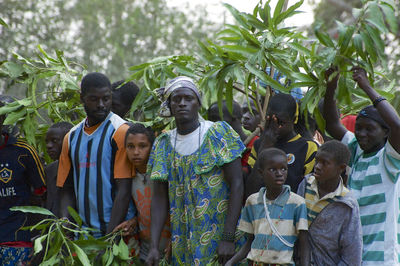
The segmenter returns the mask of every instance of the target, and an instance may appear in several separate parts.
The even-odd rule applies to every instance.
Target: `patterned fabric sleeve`
[[[214,166],[220,167],[225,164],[231,162],[240,157],[246,148],[239,136],[226,122],[215,122],[210,128],[206,134],[204,141],[201,147],[200,155],[196,165],[195,166],[195,170],[196,174],[206,173],[212,170]]]
[[[164,133],[157,138],[154,143],[150,154],[147,167],[147,171],[150,176],[151,180],[168,181],[169,171],[169,167],[170,167],[168,159],[171,152],[171,148],[169,144],[168,146],[169,141],[168,137],[166,133]]]

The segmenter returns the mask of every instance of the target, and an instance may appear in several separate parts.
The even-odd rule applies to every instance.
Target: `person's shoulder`
[[[290,190],[289,200],[288,198],[287,204],[294,204],[298,205],[305,204],[305,199],[301,196],[291,191]]]
[[[35,153],[36,155],[36,149],[32,146],[25,140],[24,139],[18,138],[19,139],[15,139],[15,141],[11,144],[15,146],[16,146],[18,150],[25,150],[30,152],[31,153]]]

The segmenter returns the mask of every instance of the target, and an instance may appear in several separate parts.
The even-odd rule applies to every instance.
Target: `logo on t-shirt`
[[[295,155],[290,153],[288,154],[287,155],[287,163],[290,164],[294,163],[295,161]]]
[[[2,168],[0,171],[0,181],[4,182],[2,183],[7,183],[12,179],[12,175],[13,171],[7,168],[8,166],[8,164],[0,164],[0,168],[1,166]]]

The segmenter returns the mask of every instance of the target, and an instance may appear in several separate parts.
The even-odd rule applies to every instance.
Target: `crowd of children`
[[[18,205],[29,205],[30,192],[45,197],[45,207],[60,217],[68,217],[67,206],[76,208],[85,225],[97,229],[96,237],[121,230],[134,256],[149,265],[157,265],[163,256],[174,265],[205,265],[215,259],[222,265],[355,265],[398,265],[400,261],[400,184],[400,118],[392,106],[372,88],[363,69],[353,68],[353,77],[359,86],[370,98],[373,104],[361,110],[355,120],[354,133],[347,131],[340,121],[334,97],[338,79],[334,69],[327,70],[327,90],[321,110],[326,121],[326,130],[335,140],[319,137],[317,142],[313,140],[315,130],[306,133],[306,127],[299,127],[299,104],[290,94],[278,93],[271,97],[263,124],[259,104],[252,100],[240,104],[233,101],[231,113],[224,100],[221,111],[216,103],[207,110],[208,120],[200,119],[198,112],[202,105],[201,96],[193,80],[187,77],[178,77],[170,81],[160,95],[162,102],[159,116],[175,118],[176,128],[156,136],[152,129],[139,123],[129,123],[124,120],[139,89],[134,83],[121,81],[111,84],[106,76],[99,73],[90,73],[83,78],[81,85],[81,99],[88,117],[73,128],[71,123],[59,122],[49,127],[46,137],[47,154],[53,161],[44,168],[33,148],[3,129],[0,139],[0,265],[28,264],[32,254],[32,245],[29,232],[20,230],[26,218],[22,213],[12,212],[8,208]],[[5,116],[0,116],[1,127]]]

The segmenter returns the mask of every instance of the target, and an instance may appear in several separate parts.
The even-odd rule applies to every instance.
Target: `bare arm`
[[[327,87],[324,100],[323,112],[322,114],[326,122],[326,129],[329,134],[334,138],[338,140],[341,140],[347,131],[340,121],[335,100],[335,91],[337,87],[337,83],[339,78],[339,74],[333,77],[330,77],[334,72],[333,68],[326,71]]]
[[[153,186],[151,208],[151,245],[150,250],[148,256],[146,260],[147,265],[158,265],[160,259],[159,244],[162,230],[165,224],[168,214],[169,207],[168,186],[168,182],[157,181],[153,181]]]
[[[112,209],[110,221],[107,228],[107,234],[113,231],[114,228],[121,223],[125,219],[129,205],[130,198],[131,194],[131,186],[132,178],[122,178],[120,179],[115,179],[116,183],[116,193]]]
[[[73,207],[71,208],[76,209],[76,202],[73,187],[67,186],[66,186],[62,188],[59,188],[59,192],[60,198],[58,212],[57,216],[60,217],[65,217],[70,218],[70,216],[68,210],[68,206]]]
[[[243,181],[241,167],[240,158],[238,158],[233,161],[229,163],[223,165],[223,169],[224,177],[230,188],[230,192],[226,217],[224,228],[224,232],[231,234],[234,234],[236,229],[237,223],[240,215],[243,199]],[[217,254],[218,252],[219,262],[222,264],[226,263],[234,254],[234,242],[221,240],[218,247]]]
[[[400,119],[396,111],[388,101],[384,100],[379,102],[376,106],[376,108],[382,118],[389,127],[390,129],[388,139],[390,143],[397,152],[400,153]],[[365,92],[372,101],[376,100],[380,96],[371,86],[367,77],[365,70],[361,68],[357,67],[353,69],[354,73],[353,76],[354,80],[358,83],[359,87]]]
[[[241,248],[226,264],[226,266],[234,265],[242,260],[247,256],[251,249],[251,245],[254,239],[255,238],[253,234],[246,234],[247,240],[246,242]]]
[[[303,230],[300,230],[299,233],[299,245],[300,261],[301,265],[310,265],[310,251],[308,239],[308,232]]]

